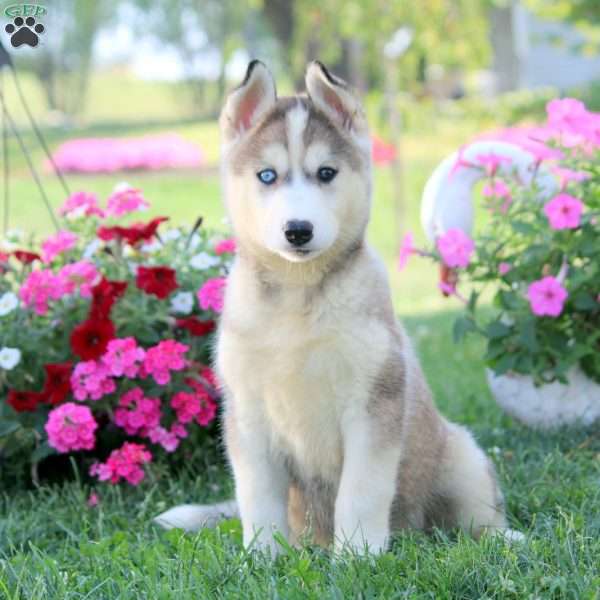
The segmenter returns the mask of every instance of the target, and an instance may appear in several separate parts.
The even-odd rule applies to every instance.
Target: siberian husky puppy
[[[241,85],[229,95],[220,119],[222,138],[222,175],[226,205],[239,249],[229,277],[218,335],[216,365],[223,388],[225,442],[235,481],[236,500],[210,506],[183,505],[156,517],[163,526],[192,529],[215,523],[222,516],[240,515],[245,543],[278,550],[272,534],[277,531],[294,541],[308,533],[317,543],[377,552],[385,549],[391,534],[405,528],[462,527],[477,538],[484,532],[507,532],[502,497],[491,462],[466,429],[447,421],[438,413],[408,337],[395,319],[385,267],[365,241],[372,191],[370,139],[364,112],[350,88],[318,62],[309,64],[306,75],[306,96],[278,98],[272,76],[260,61],[252,61]]]

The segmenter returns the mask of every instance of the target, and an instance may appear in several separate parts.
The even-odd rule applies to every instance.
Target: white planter
[[[491,370],[487,370],[488,384],[497,402],[506,412],[520,421],[534,428],[544,429],[573,424],[588,425],[600,418],[600,385],[591,380],[580,369],[573,369],[568,375],[569,385],[556,382],[537,387],[533,383],[531,376],[516,374],[507,374],[496,376]]]

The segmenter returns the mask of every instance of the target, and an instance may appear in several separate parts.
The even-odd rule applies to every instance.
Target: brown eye
[[[317,176],[320,181],[324,183],[328,183],[332,181],[336,176],[338,171],[330,167],[320,167],[317,172]]]

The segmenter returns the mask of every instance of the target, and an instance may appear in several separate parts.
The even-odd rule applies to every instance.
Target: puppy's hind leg
[[[448,522],[470,533],[477,539],[484,533],[501,534],[508,540],[518,540],[523,538],[522,533],[508,529],[504,508],[504,500],[497,482],[494,466],[466,429],[449,423],[448,439],[442,467],[439,493],[449,500],[451,513]]]

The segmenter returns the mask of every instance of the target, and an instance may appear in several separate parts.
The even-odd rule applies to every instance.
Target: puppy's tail
[[[189,531],[196,531],[202,528],[215,526],[221,521],[225,519],[238,517],[239,513],[236,500],[230,500],[222,502],[208,505],[200,505],[186,504],[177,506],[168,510],[154,518],[154,522],[166,529],[179,528]]]

